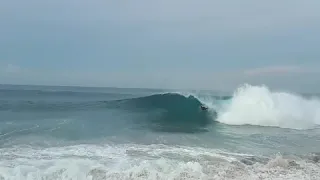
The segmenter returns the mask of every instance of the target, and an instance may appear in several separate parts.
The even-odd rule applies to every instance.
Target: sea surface
[[[315,95],[301,95],[297,93],[275,92],[264,86],[244,85],[235,90],[233,94],[225,95],[216,92],[204,91],[183,91],[139,89],[30,86],[0,85],[0,180],[39,179],[43,180],[70,179],[74,180],[95,179],[122,180],[137,179],[164,180],[197,179],[211,180],[218,179],[229,180],[233,179],[248,180],[265,179],[320,180],[320,99]],[[208,107],[208,111],[203,111],[199,108],[202,104]]]

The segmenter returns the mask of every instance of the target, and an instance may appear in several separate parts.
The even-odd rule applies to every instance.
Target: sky
[[[320,20],[320,0],[271,0],[267,1],[245,0],[240,1],[192,0],[163,0],[159,1],[141,0],[136,1],[76,0],[57,0],[53,1],[33,0],[26,1],[18,0],[2,0],[0,6],[0,84],[75,85],[90,86],[137,87],[160,88],[179,88],[231,90],[245,83],[256,85],[264,84],[272,88],[284,89],[292,91],[315,91],[320,92]]]

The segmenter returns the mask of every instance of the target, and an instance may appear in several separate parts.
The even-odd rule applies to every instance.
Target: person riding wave
[[[203,105],[200,106],[201,110],[203,110],[203,111],[208,109],[208,107],[206,107]]]

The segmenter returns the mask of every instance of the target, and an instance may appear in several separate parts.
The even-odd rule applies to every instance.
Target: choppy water
[[[243,86],[230,96],[220,96],[216,93],[175,92],[160,90],[103,88],[18,86],[1,85],[0,93],[0,179],[162,179],[166,180],[173,179],[320,179],[320,100],[315,96],[304,96],[282,92],[271,92],[267,87],[251,86]],[[202,103],[210,108],[202,112],[199,108]]]

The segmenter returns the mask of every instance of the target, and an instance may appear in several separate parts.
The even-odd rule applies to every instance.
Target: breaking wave
[[[300,129],[308,129],[313,128],[320,124],[320,102],[318,98],[308,98],[295,94],[283,92],[273,92],[265,86],[258,86],[244,85],[236,90],[232,99],[226,102],[218,109],[218,116],[216,121],[231,125],[247,125],[270,126],[285,128]]]
[[[145,96],[130,98],[121,98],[114,100],[109,100],[101,98],[97,100],[69,101],[63,99],[57,100],[45,100],[37,98],[33,100],[0,100],[0,111],[11,111],[15,112],[28,111],[36,112],[57,111],[61,112],[70,111],[104,111],[108,109],[113,109],[144,113],[148,116],[148,121],[156,122],[156,124],[175,126],[189,125],[189,127],[196,126],[204,127],[213,122],[218,122],[230,125],[245,125],[268,126],[296,129],[308,129],[316,127],[320,124],[320,102],[318,98],[309,98],[296,94],[284,92],[273,92],[265,86],[257,86],[245,85],[238,88],[232,96],[201,96],[201,94],[167,93],[161,93]],[[204,104],[209,108],[208,111],[201,111],[200,106]],[[81,91],[74,95],[82,97]]]

